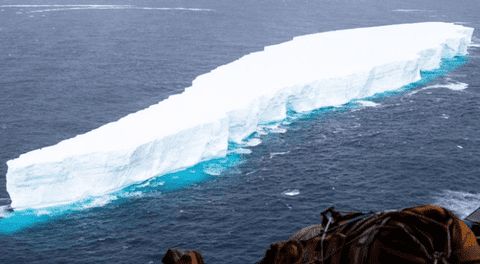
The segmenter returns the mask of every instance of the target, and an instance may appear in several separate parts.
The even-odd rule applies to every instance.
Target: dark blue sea
[[[302,115],[290,112],[288,118],[277,126],[265,128],[248,148],[251,153],[230,154],[226,157],[202,163],[177,173],[160,176],[117,192],[60,207],[2,213],[4,217],[0,222],[0,263],[159,263],[169,247],[201,251],[207,263],[254,263],[260,260],[270,243],[286,239],[300,228],[320,222],[320,212],[331,206],[341,210],[375,211],[397,209],[424,204],[437,204],[452,210],[463,218],[480,205],[480,6],[477,0],[450,1],[446,0],[337,0],[276,0],[257,1],[169,0],[0,0],[0,204],[5,208],[10,202],[6,187],[7,161],[29,151],[48,146],[84,133],[180,93],[198,76],[266,46],[287,41],[296,36],[327,31],[394,24],[432,21],[453,22],[475,28],[468,56],[445,60],[439,70],[423,73],[421,81],[387,94],[381,94],[339,107],[321,109]]]

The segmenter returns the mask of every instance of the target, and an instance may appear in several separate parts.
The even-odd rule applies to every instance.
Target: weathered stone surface
[[[471,229],[460,219],[447,209],[438,206],[424,205],[396,211],[373,213],[354,213],[342,214],[330,208],[323,212],[322,224],[310,226],[302,229],[285,241],[272,243],[265,253],[264,258],[256,264],[279,264],[326,263],[330,264],[355,263],[480,263],[480,248]],[[327,217],[327,213],[331,214]]]
[[[162,264],[205,264],[203,258],[203,256],[197,251],[184,250],[180,249],[173,248],[169,248],[166,253],[162,260]]]
[[[357,264],[376,263],[444,263],[475,263],[480,264],[480,247],[475,236],[475,227],[480,228],[480,223],[472,215],[463,221],[452,212],[442,207],[430,205],[423,205],[396,211],[388,211],[376,213],[350,212],[338,212],[332,207],[322,212],[322,219],[321,224],[308,226],[296,232],[288,240],[271,243],[263,258],[258,264],[332,264],[353,263]],[[202,255],[197,251],[185,250],[170,248],[162,260],[163,264],[204,264]]]

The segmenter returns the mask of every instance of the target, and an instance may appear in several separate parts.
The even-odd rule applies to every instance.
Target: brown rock
[[[166,253],[162,260],[162,264],[205,264],[202,255],[197,251],[184,250],[173,248],[169,248]]]
[[[353,263],[444,263],[480,263],[480,248],[471,229],[467,227],[465,223],[448,210],[438,206],[424,205],[391,212],[371,213],[367,214],[358,212],[342,214],[330,208],[323,212],[322,224],[306,227],[295,233],[289,240],[272,243],[265,253],[264,257],[258,264],[296,264],[307,263],[330,264]],[[327,213],[331,214],[327,220]]]
[[[480,224],[474,216],[469,216],[470,225],[468,225],[449,210],[438,206],[428,205],[423,205],[396,211],[389,211],[377,213],[349,212],[338,212],[332,207],[322,212],[321,224],[306,227],[293,234],[288,240],[272,243],[264,254],[264,258],[256,264],[338,264],[349,263],[362,264],[373,263],[377,264],[384,263],[435,263],[439,264],[458,263],[480,264],[480,247],[472,230],[473,220],[479,229]],[[205,264],[202,255],[197,251],[169,248],[162,261],[165,264]]]

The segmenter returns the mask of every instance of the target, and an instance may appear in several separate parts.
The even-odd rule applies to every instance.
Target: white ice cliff
[[[354,99],[367,97],[378,93],[397,89],[420,79],[420,71],[432,70],[440,67],[441,59],[465,55],[474,29],[445,22],[396,25],[336,31],[301,36],[284,43],[265,47],[264,51],[255,52],[198,77],[193,82],[182,94],[174,95],[157,104],[91,131],[51,146],[29,152],[7,162],[7,189],[12,201],[11,207],[18,209],[48,206],[76,201],[91,196],[103,195],[136,182],[191,166],[208,159],[226,155],[228,141],[239,142],[255,131],[258,125],[285,119],[287,106],[298,112],[310,111],[321,107],[341,105]]]

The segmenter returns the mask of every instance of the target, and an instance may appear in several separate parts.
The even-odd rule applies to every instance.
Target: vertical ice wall
[[[204,160],[225,155],[229,141],[240,142],[254,131],[258,125],[284,119],[288,105],[298,112],[310,111],[322,107],[345,104],[353,99],[367,97],[377,93],[396,89],[420,79],[420,71],[438,68],[442,59],[465,55],[474,29],[448,23],[418,23],[337,31],[301,36],[284,43],[265,47],[264,51],[252,53],[200,76],[181,94],[172,96],[162,102],[91,131],[55,145],[22,154],[19,158],[8,161],[7,188],[14,208],[40,207],[76,201],[89,196],[101,195],[149,178],[191,166]]]

